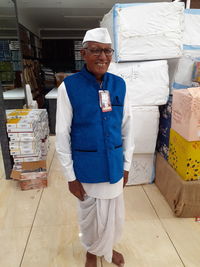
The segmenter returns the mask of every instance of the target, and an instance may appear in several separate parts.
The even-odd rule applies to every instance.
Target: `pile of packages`
[[[14,110],[6,110],[7,122],[7,130],[9,139],[9,143],[10,153],[12,155],[14,163],[12,172],[11,177],[19,181],[22,190],[32,189],[35,188],[39,188],[47,186],[47,176],[46,163],[47,153],[49,148],[49,144],[48,135],[49,135],[48,118],[47,113],[45,109],[18,109]]]
[[[108,71],[122,77],[126,81],[127,92],[132,111],[134,122],[134,130],[135,150],[133,155],[132,164],[129,175],[128,185],[149,183],[154,180],[154,165],[156,141],[158,132],[159,118],[159,106],[166,104],[169,96],[169,80],[168,63],[169,59],[180,58],[182,54],[183,33],[184,25],[184,4],[180,2],[165,3],[119,4],[115,4],[111,11],[105,15],[101,23],[101,27],[106,27],[110,33],[115,52],[115,62],[111,63]]]
[[[170,93],[168,101],[166,105],[160,106],[160,119],[159,132],[157,142],[157,149],[160,154],[168,161],[169,145],[169,141],[171,124],[172,108],[173,94],[177,94],[176,90],[183,89],[194,87],[200,87],[200,42],[199,33],[200,13],[200,9],[185,9],[184,14],[184,24],[183,53],[180,58],[174,59],[169,62],[169,76],[171,77],[170,82]],[[190,105],[187,100],[185,104]],[[186,109],[190,109],[189,105]],[[180,111],[177,111],[177,115]],[[190,91],[191,94],[191,88]]]
[[[156,170],[156,178],[155,182],[158,187],[167,200],[175,215],[182,217],[192,217],[199,216],[200,212],[200,201],[199,197],[200,187],[200,111],[200,87],[194,87],[192,88],[174,90],[169,102],[162,110],[160,124],[160,130],[158,138],[158,149],[160,153],[157,155]]]
[[[172,114],[172,122],[170,131],[169,150],[169,154],[168,161],[170,164],[178,173],[184,180],[196,180],[200,179],[200,87],[195,87],[186,89],[176,90],[173,91]]]
[[[200,41],[199,34],[200,10],[196,9],[185,9],[184,14],[184,26],[183,53],[180,58],[169,60],[170,92],[169,98],[167,104],[160,107],[160,120],[158,137],[157,142],[157,149],[156,172],[155,182],[161,192],[168,202],[175,215],[181,217],[192,217],[199,216],[200,212],[200,201],[199,197],[200,187],[200,101]]]

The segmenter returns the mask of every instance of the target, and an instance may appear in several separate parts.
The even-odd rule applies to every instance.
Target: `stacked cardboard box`
[[[184,21],[183,44],[183,54],[180,58],[172,59],[168,60],[170,81],[170,93],[169,100],[167,104],[160,107],[160,118],[159,133],[157,141],[157,151],[167,159],[168,159],[169,142],[169,138],[171,125],[171,119],[172,91],[194,87],[199,87],[200,85],[199,75],[200,45],[199,31],[200,11],[199,9],[184,9]]]
[[[172,128],[170,131],[169,159],[168,160],[170,164],[179,174],[184,180],[195,180],[200,179],[200,87],[194,87],[196,88],[191,88],[179,90],[175,90],[173,93],[172,116]]]
[[[41,178],[41,174],[47,181],[47,176],[46,167],[44,163],[46,159],[49,146],[48,135],[49,135],[48,120],[47,114],[46,110],[42,109],[17,109],[13,110],[7,111],[7,129],[8,135],[10,139],[9,143],[10,149],[10,153],[13,157],[14,163],[12,172],[11,177],[18,180],[22,189],[29,189],[44,186],[48,183],[39,183],[38,184],[36,180]],[[32,167],[36,165],[38,166],[37,171]],[[38,175],[33,175],[33,169],[36,174]],[[28,174],[24,175],[24,170]],[[44,173],[46,173],[46,178],[44,177]],[[26,187],[25,184],[29,184]]]
[[[200,214],[199,192],[200,186],[199,182],[200,176],[200,87],[195,87],[186,89],[176,90],[173,91],[172,109],[172,114],[170,111],[171,121],[171,130],[169,124],[168,132],[170,132],[169,145],[168,162],[158,154],[156,164],[156,177],[155,182],[161,192],[165,197],[176,216],[187,217],[192,217],[199,216]]]

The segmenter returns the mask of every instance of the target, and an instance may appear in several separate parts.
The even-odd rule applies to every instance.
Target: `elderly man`
[[[124,218],[123,188],[128,180],[128,172],[130,168],[133,150],[131,113],[127,100],[125,84],[124,79],[107,72],[110,63],[112,58],[113,51],[109,34],[106,28],[98,28],[87,31],[83,41],[83,46],[81,54],[86,63],[81,71],[64,79],[63,83],[58,87],[56,135],[56,148],[68,182],[68,186],[71,193],[78,198],[79,206],[79,222],[80,226],[82,243],[86,250],[86,260],[85,267],[97,267],[97,256],[104,256],[106,261],[112,262],[118,266],[124,266],[124,260],[123,255],[113,249],[114,244],[118,241],[121,235]]]

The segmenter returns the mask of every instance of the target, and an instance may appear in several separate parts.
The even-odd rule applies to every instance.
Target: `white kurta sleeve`
[[[122,136],[123,146],[124,164],[124,170],[128,171],[130,170],[133,153],[135,145],[134,146],[134,141],[133,122],[133,118],[130,105],[128,99],[127,93],[126,92],[124,103],[123,119],[122,124]]]
[[[58,89],[57,105],[56,120],[56,150],[58,154],[60,162],[63,168],[65,177],[68,181],[72,181],[76,180],[75,173],[74,173],[72,156],[71,151],[71,141],[70,134],[71,130],[72,114],[72,108],[66,89],[65,84],[66,83],[62,82]]]

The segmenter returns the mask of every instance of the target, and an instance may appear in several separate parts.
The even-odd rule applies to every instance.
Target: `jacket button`
[[[105,120],[108,118],[104,117],[104,121]]]

